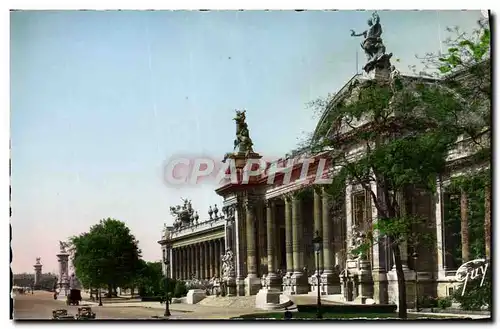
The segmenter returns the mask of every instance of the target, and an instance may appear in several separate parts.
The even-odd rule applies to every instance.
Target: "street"
[[[69,315],[75,315],[78,310],[78,306],[67,306],[63,300],[54,300],[52,293],[43,291],[35,291],[35,294],[14,295],[14,320],[31,320],[52,319],[52,311],[56,309],[67,309]],[[122,307],[106,307],[92,306],[93,313],[96,313],[96,319],[152,319],[153,316],[163,316],[163,311],[160,309],[155,309],[149,308],[128,306]],[[171,311],[173,318],[181,312]],[[84,301],[81,305],[85,305]]]

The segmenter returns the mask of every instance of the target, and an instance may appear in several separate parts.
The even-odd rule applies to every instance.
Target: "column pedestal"
[[[399,306],[399,290],[396,270],[394,269],[387,273],[388,287],[388,302]],[[408,307],[414,307],[415,289],[415,272],[408,269],[403,269],[404,273],[406,289],[406,298]]]
[[[309,291],[309,287],[307,277],[303,272],[294,272],[291,277],[290,280],[290,289],[293,295],[294,294],[307,294]]]
[[[261,281],[256,274],[248,274],[248,276],[244,279],[245,291],[245,296],[249,296],[257,294],[261,287]]]
[[[281,278],[277,275],[274,273],[269,273],[266,278],[266,288],[269,289],[276,289],[279,291],[281,290],[282,282]]]
[[[340,294],[341,292],[339,274],[334,271],[324,271],[321,275],[320,281],[321,293],[322,295]]]
[[[278,289],[270,288],[263,288],[257,293],[256,298],[256,307],[262,309],[266,310],[270,310],[278,308],[280,303],[280,295],[282,294],[280,290]]]

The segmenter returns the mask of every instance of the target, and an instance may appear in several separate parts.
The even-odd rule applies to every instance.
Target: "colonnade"
[[[192,277],[202,280],[208,280],[214,277],[221,277],[221,256],[225,251],[225,245],[224,238],[220,238],[199,242],[184,246],[172,248],[171,253],[172,260],[171,262],[173,279],[188,280],[194,278]]]
[[[304,233],[305,220],[310,218],[304,218],[301,207],[302,200],[298,193],[287,193],[277,198],[265,200],[266,214],[265,219],[267,250],[267,270],[266,287],[288,290],[292,293],[300,294],[309,292],[308,275],[304,270],[311,261],[304,259],[306,255],[311,253],[305,250],[306,246],[311,247],[313,241],[305,241],[313,238],[316,231],[323,237],[322,249],[319,255],[320,259],[320,266],[319,270],[322,275],[323,291],[327,293],[333,293],[333,284],[338,281],[338,273],[335,273],[335,244],[333,230],[334,219],[330,218],[330,207],[331,197],[320,187],[316,187],[314,191],[313,212],[314,221],[313,234],[306,237]],[[246,263],[247,285],[257,277],[256,236],[255,217],[257,205],[257,200],[247,199],[244,204],[245,212]],[[278,273],[277,253],[284,251],[276,247],[277,234],[276,225],[276,203],[284,201],[285,242],[286,272],[283,282]],[[256,289],[247,287],[246,294],[254,294]]]

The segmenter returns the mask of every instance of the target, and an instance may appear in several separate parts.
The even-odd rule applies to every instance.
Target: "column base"
[[[311,292],[315,293],[315,295],[316,295],[318,287],[319,286],[321,290],[321,277],[319,280],[319,284],[318,286],[318,281],[317,274],[315,273],[308,278],[308,282],[309,282],[311,288]]]
[[[225,280],[226,289],[226,296],[228,297],[232,297],[237,295],[236,282],[237,281],[233,278],[235,277],[230,277]]]
[[[279,307],[280,301],[280,295],[282,294],[280,290],[271,288],[272,289],[265,288],[261,288],[263,289],[260,289],[256,296],[256,307],[260,309],[269,310],[275,309]]]
[[[236,295],[239,296],[245,296],[245,279],[241,278],[237,278],[236,281]]]
[[[257,294],[261,287],[261,280],[254,274],[252,274],[247,276],[244,280],[245,288],[245,296],[249,296]]]
[[[376,304],[387,304],[388,302],[388,285],[387,276],[385,271],[380,271],[374,270],[373,272],[372,270],[373,288],[373,298]]]
[[[322,274],[320,280],[321,293],[324,295],[328,295],[339,294],[341,293],[340,280],[338,274],[339,273],[335,273],[332,271],[327,271],[325,270]]]
[[[290,280],[291,286],[291,290],[292,290],[294,294],[306,294],[310,291],[308,283],[307,278],[307,276],[302,272],[294,272]]]
[[[282,282],[282,290],[284,293],[289,295],[294,294],[293,290],[291,287],[291,280],[292,272],[287,272],[284,277],[283,275]]]
[[[272,272],[268,274],[266,278],[266,288],[269,289],[274,289],[280,291],[281,291],[282,288],[281,283],[281,278],[276,275],[276,274]]]
[[[406,297],[407,307],[414,308],[415,300],[415,272],[407,268],[403,268],[404,272],[406,292]],[[387,273],[388,289],[388,295],[389,303],[395,304],[399,306],[399,290],[396,270],[394,269]]]

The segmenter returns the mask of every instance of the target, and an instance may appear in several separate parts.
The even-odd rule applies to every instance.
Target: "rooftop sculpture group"
[[[390,58],[392,57],[392,53],[386,54],[386,49],[381,37],[382,33],[382,27],[380,23],[380,18],[376,11],[368,21],[369,28],[365,31],[358,34],[353,30],[351,30],[351,36],[357,37],[362,36],[365,38],[361,44],[361,47],[364,51],[367,57],[367,62],[363,68],[367,74],[376,68],[384,68],[388,69],[391,67],[390,62]]]
[[[183,201],[183,206],[179,205],[170,207],[170,212],[175,218],[173,226],[174,226],[174,230],[184,226],[188,226],[198,221],[199,217],[197,213],[193,210],[192,206],[191,201],[186,199],[182,199]]]

